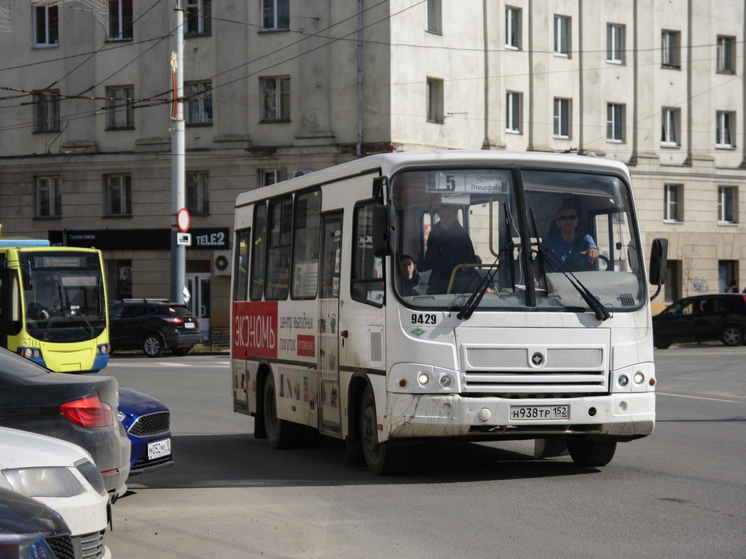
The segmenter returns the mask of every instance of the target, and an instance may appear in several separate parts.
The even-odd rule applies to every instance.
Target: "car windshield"
[[[24,301],[26,312],[26,327],[29,335],[40,340],[65,343],[94,339],[102,333],[106,326],[104,287],[98,254],[69,251],[23,251],[18,254],[21,267],[31,280],[24,282]]]
[[[633,227],[629,186],[617,176],[547,170],[473,169],[448,169],[405,171],[393,176],[391,190],[396,216],[396,259],[395,288],[405,304],[415,307],[460,308],[476,290],[485,292],[481,298],[474,298],[479,309],[519,309],[528,306],[528,289],[536,289],[536,306],[560,310],[588,310],[588,304],[573,282],[580,283],[608,309],[632,309],[642,304],[645,290],[637,237]],[[528,260],[521,254],[527,245],[532,248]],[[522,234],[528,230],[531,239],[524,239]]]

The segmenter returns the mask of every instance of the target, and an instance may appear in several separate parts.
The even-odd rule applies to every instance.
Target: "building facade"
[[[657,236],[670,239],[666,300],[698,292],[722,291],[733,283],[742,289],[746,280],[746,239],[741,221],[746,215],[744,132],[746,128],[746,28],[744,0],[530,0],[449,2],[441,0],[186,0],[184,60],[186,143],[186,204],[191,213],[192,246],[187,249],[187,284],[204,328],[228,329],[229,269],[234,203],[238,193],[373,153],[396,150],[465,149],[534,150],[612,158],[629,164],[646,246]],[[98,247],[105,252],[109,297],[169,297],[172,214],[171,56],[175,1],[109,0],[102,19],[69,0],[56,6],[14,2],[10,30],[0,33],[0,195],[0,220],[5,235],[44,237],[57,244]]]

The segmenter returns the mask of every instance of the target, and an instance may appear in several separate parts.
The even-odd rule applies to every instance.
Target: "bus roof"
[[[20,238],[4,238],[0,240],[0,248],[17,248],[40,247],[50,247],[50,241],[42,239]]]
[[[287,180],[264,188],[251,190],[238,195],[236,202],[236,208],[259,200],[292,192],[303,188],[378,171],[383,175],[389,175],[400,168],[410,166],[459,165],[479,166],[512,165],[540,166],[544,165],[556,168],[564,168],[568,171],[589,171],[616,170],[629,179],[629,171],[625,164],[616,160],[571,154],[538,152],[480,151],[449,150],[445,151],[415,152],[399,152],[374,155],[348,162]]]

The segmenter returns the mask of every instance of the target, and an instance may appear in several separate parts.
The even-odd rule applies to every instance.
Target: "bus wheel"
[[[576,465],[583,467],[599,467],[607,465],[612,459],[615,453],[617,442],[606,440],[589,440],[582,436],[567,436],[567,446],[571,457]]]
[[[363,451],[369,471],[375,475],[390,475],[399,473],[405,470],[409,461],[409,446],[383,445],[378,444],[377,429],[377,419],[374,395],[371,387],[367,386],[362,397],[360,422],[360,432]]]
[[[302,438],[303,432],[302,426],[288,421],[277,418],[277,401],[276,396],[275,383],[273,375],[269,374],[266,379],[264,386],[263,397],[263,412],[264,424],[267,437],[272,448],[288,448],[297,447],[300,443]]]
[[[145,336],[143,340],[143,344],[142,348],[144,353],[149,357],[158,357],[162,354],[163,350],[163,342],[161,338],[158,334],[154,333],[150,333]]]

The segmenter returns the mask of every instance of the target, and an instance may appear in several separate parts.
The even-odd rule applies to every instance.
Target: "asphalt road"
[[[171,409],[175,466],[129,479],[130,493],[113,506],[114,530],[106,536],[114,558],[368,558],[621,558],[746,558],[746,349],[715,346],[657,350],[658,420],[653,436],[619,446],[613,462],[603,469],[577,469],[568,457],[535,461],[532,443],[432,445],[417,447],[410,474],[394,478],[376,478],[363,469],[346,467],[344,445],[334,440],[314,448],[271,450],[266,441],[253,439],[251,419],[232,412],[228,358],[220,355],[153,359],[115,356],[104,373],[116,376],[121,384],[160,398]]]

